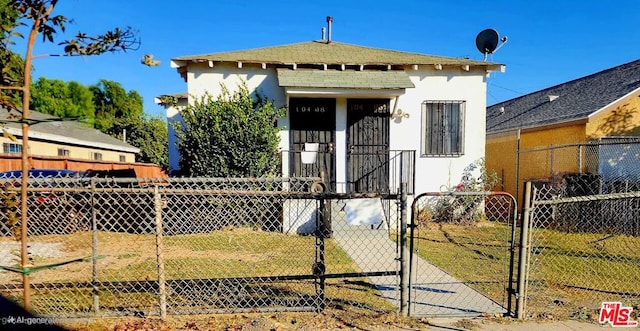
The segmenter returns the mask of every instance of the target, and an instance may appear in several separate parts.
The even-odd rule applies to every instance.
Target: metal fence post
[[[326,271],[325,256],[325,239],[328,235],[326,225],[327,209],[325,198],[320,198],[318,209],[319,217],[316,217],[316,245],[317,251],[316,262],[313,268],[313,273],[319,280],[319,287],[318,300],[316,308],[317,312],[323,311],[325,307],[325,302],[326,298],[325,291],[325,275]]]
[[[400,237],[400,278],[399,282],[400,292],[400,314],[403,316],[408,316],[409,296],[408,279],[409,281],[409,270],[407,266],[407,257],[410,256],[407,251],[407,204],[406,183],[401,183],[400,190],[401,190],[400,194],[401,198],[400,202],[401,212]]]
[[[90,197],[91,212],[92,224],[92,256],[93,254],[92,263],[92,275],[93,285],[92,289],[93,301],[93,308],[95,315],[99,314],[99,304],[98,275],[98,268],[97,264],[98,256],[98,241],[97,220],[97,216],[95,200],[95,185],[96,178],[91,178]]]
[[[160,312],[160,316],[162,320],[166,320],[167,310],[166,294],[165,273],[163,253],[164,249],[163,244],[163,235],[162,212],[162,201],[157,184],[154,187],[154,202],[155,210],[156,232],[156,249],[158,272],[158,280]]]
[[[525,190],[523,214],[521,226],[520,244],[517,291],[516,310],[516,318],[523,319],[525,311],[525,301],[526,273],[527,259],[530,242],[527,240],[529,239],[528,230],[530,217],[531,201],[531,182],[525,182]]]
[[[513,196],[509,195],[512,200],[513,206],[511,224],[512,230],[511,228],[510,252],[510,256],[508,285],[507,294],[508,292],[507,309],[507,314],[513,315],[518,313],[513,310],[513,295],[518,296],[517,291],[513,288],[514,274],[515,261],[516,249],[516,230],[518,219],[518,207],[517,200]]]

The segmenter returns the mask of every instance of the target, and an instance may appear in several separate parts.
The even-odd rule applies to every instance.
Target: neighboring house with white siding
[[[288,106],[288,114],[277,123],[284,129],[280,133],[284,176],[317,175],[322,171],[330,188],[338,192],[396,192],[401,182],[407,182],[412,193],[440,190],[443,185],[459,184],[464,168],[485,156],[486,79],[491,71],[504,71],[504,65],[466,59],[426,55],[366,47],[324,40],[279,46],[229,52],[176,57],[171,61],[187,84],[187,94],[181,94],[182,106],[207,93],[215,96],[220,94],[223,85],[232,91],[245,81],[250,91],[257,91],[274,101],[277,106]],[[170,126],[170,166],[177,169],[179,155],[175,143],[175,133]],[[179,107],[167,108],[168,120],[180,120]],[[307,161],[311,146],[319,148],[315,158]]]

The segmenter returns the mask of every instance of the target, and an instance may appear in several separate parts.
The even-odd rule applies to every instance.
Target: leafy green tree
[[[157,164],[166,169],[168,168],[168,131],[165,120],[145,115],[143,111],[143,99],[137,91],[133,90],[128,91],[117,82],[102,79],[99,83],[90,87],[93,94],[93,103],[95,107],[95,127],[101,131],[119,139],[126,135],[126,141],[141,150],[136,157],[136,161]]]
[[[23,84],[23,76],[24,62],[19,54],[12,52],[9,47],[14,44],[10,38],[21,34],[13,31],[19,17],[17,9],[11,5],[13,0],[0,0],[0,86],[18,86]],[[11,108],[20,103],[20,93],[16,90],[8,90],[4,91],[0,90],[0,105],[4,105]]]
[[[117,82],[102,79],[98,84],[89,87],[93,94],[93,102],[95,106],[95,127],[100,130],[113,136],[121,135],[123,129],[133,125],[138,122],[143,113],[143,98],[135,90],[127,91]]]
[[[62,118],[76,118],[86,120],[92,123],[95,113],[95,107],[93,101],[93,93],[88,87],[74,81],[68,82],[60,80],[51,80],[41,77],[32,85],[31,91],[32,99],[32,109],[47,114]]]
[[[127,141],[134,146],[140,148],[140,152],[136,157],[136,161],[141,162],[157,164],[164,169],[168,169],[168,130],[165,119],[151,116],[143,114],[135,124],[127,128]]]
[[[155,163],[166,169],[168,165],[168,132],[165,121],[159,118],[151,117],[143,113],[143,99],[135,90],[127,91],[117,82],[102,80],[97,84],[89,87],[76,82],[65,82],[61,80],[51,80],[41,77],[32,86],[32,109],[61,118],[80,118],[90,123],[103,132],[119,139],[123,139],[125,134],[127,142],[141,149],[140,153],[136,156],[136,162]]]
[[[222,94],[215,98],[208,93],[181,111],[183,122],[175,121],[171,123],[177,134],[179,152],[181,156],[180,165],[182,173],[187,176],[227,177],[266,176],[275,174],[279,161],[276,153],[279,140],[276,120],[284,115],[284,109],[277,109],[272,102],[259,96],[253,98],[244,83],[235,94],[224,88]]]

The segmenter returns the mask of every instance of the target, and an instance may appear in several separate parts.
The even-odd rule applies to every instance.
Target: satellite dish
[[[477,48],[480,52],[484,54],[484,60],[486,61],[488,54],[492,54],[499,48],[498,44],[500,40],[499,36],[497,31],[493,29],[485,29],[478,34],[476,38],[476,44]],[[507,37],[503,37],[501,40],[503,44],[507,42]]]
[[[476,45],[479,51],[484,54],[490,54],[494,52],[497,47],[499,40],[499,36],[496,30],[492,29],[485,29],[478,34],[476,38]]]

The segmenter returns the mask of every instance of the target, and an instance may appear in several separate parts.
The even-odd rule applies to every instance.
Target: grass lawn
[[[569,233],[545,229],[533,229],[530,267],[526,306],[528,316],[550,315],[567,318],[574,316],[577,312],[592,311],[599,308],[602,301],[622,301],[635,307],[640,303],[640,283],[636,275],[640,275],[640,238],[617,235],[582,233]],[[462,226],[446,223],[432,223],[418,228],[414,246],[420,256],[457,278],[467,283],[498,302],[504,302],[509,269],[509,240],[512,229],[502,224],[481,222],[479,226]]]
[[[476,225],[465,226],[446,223],[429,223],[416,229],[414,241],[414,249],[419,256],[499,303],[506,304],[506,289],[508,282],[511,228],[498,223],[481,222]]]
[[[585,309],[591,311],[599,309],[602,301],[621,301],[636,308],[640,301],[640,283],[637,278],[640,273],[640,238],[622,235],[583,233],[568,233],[560,231],[544,229],[533,229],[532,236],[527,307],[528,314],[534,316],[549,313],[550,310],[557,315],[570,315]]]
[[[164,236],[162,256],[167,284],[173,284],[167,299],[169,309],[177,310],[218,307],[228,296],[239,302],[243,297],[250,302],[268,301],[280,296],[288,300],[297,300],[301,298],[314,298],[317,292],[317,280],[293,280],[252,284],[251,277],[307,276],[313,274],[313,267],[316,260],[316,238],[310,236],[290,235],[244,228],[235,228],[203,234]],[[147,312],[158,311],[157,289],[147,281],[155,283],[158,279],[158,263],[156,239],[153,235],[140,235],[110,232],[99,232],[97,236],[97,251],[101,258],[95,262],[97,280],[101,282],[123,282],[127,284],[141,284],[124,288],[115,285],[98,288],[101,311],[123,313],[129,311]],[[91,312],[93,308],[93,296],[89,287],[67,288],[71,282],[92,282],[94,264],[90,261],[69,264],[37,272],[32,274],[32,283],[53,284],[59,288],[33,291],[33,305],[36,311],[47,315],[74,314]],[[325,293],[328,306],[337,305],[348,305],[380,311],[390,311],[394,309],[392,305],[378,294],[365,278],[352,279],[326,279]],[[47,264],[92,255],[92,232],[78,232],[70,235],[53,235],[29,238],[31,242],[61,243],[59,253],[45,258],[39,258],[38,264]],[[360,271],[333,239],[325,239],[325,261],[327,273],[350,273]],[[227,279],[240,278],[235,282],[217,282],[216,279]],[[184,279],[197,280],[191,283],[179,283]]]

